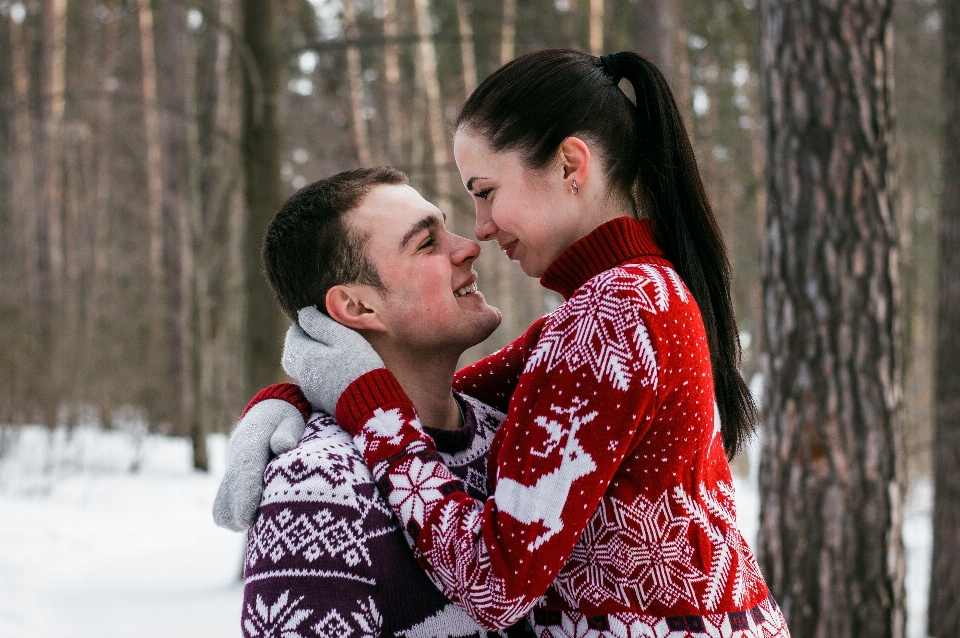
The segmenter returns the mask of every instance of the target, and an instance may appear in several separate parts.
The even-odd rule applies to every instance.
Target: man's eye
[[[493,189],[489,188],[476,192],[474,196],[480,199],[486,200],[488,196]]]
[[[421,249],[432,247],[435,243],[435,242],[434,238],[430,237],[431,238],[428,238],[419,246],[418,250],[423,250]]]

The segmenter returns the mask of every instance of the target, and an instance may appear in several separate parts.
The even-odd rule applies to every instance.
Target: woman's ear
[[[329,316],[340,324],[357,331],[368,331],[385,332],[386,328],[381,319],[376,301],[379,297],[375,291],[368,286],[360,285],[336,285],[329,289],[324,300]]]
[[[587,181],[592,157],[590,147],[580,138],[571,136],[564,139],[560,146],[560,151],[564,180],[570,183],[575,179],[579,189]]]

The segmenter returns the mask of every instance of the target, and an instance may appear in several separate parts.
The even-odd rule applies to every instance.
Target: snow
[[[233,638],[240,636],[241,583],[237,579],[242,560],[243,536],[217,528],[210,517],[212,502],[222,471],[225,437],[219,434],[208,438],[213,470],[208,475],[191,469],[192,452],[187,439],[80,428],[69,438],[62,429],[51,438],[42,428],[24,428],[14,446],[0,460],[0,636],[7,638],[71,638],[188,637]],[[128,470],[139,456],[141,460],[137,473]]]
[[[236,579],[241,567],[244,537],[215,527],[210,516],[212,501],[223,470],[225,436],[213,434],[207,439],[212,471],[204,473],[191,469],[191,447],[188,440],[146,433],[132,416],[118,430],[104,431],[90,425],[51,433],[39,427],[0,430],[0,638],[127,638],[132,637],[235,638],[241,635],[239,620],[243,585]],[[924,638],[932,540],[931,520],[932,488],[928,480],[918,480],[909,491],[905,509],[904,538],[907,554],[907,638]],[[756,444],[747,450],[750,473],[734,477],[740,526],[750,546],[755,547],[759,523],[759,502],[756,479],[759,453]]]

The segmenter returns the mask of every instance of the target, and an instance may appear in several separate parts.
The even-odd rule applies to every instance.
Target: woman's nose
[[[476,215],[475,235],[478,240],[483,241],[488,241],[493,239],[498,229],[491,216],[482,212],[478,209]]]

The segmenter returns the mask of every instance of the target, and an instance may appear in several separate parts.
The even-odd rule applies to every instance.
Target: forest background
[[[107,429],[131,410],[143,416],[152,431],[191,438],[195,468],[207,469],[206,434],[229,431],[248,398],[260,387],[284,379],[278,360],[286,325],[260,272],[259,245],[266,225],[285,196],[317,178],[358,165],[391,164],[410,174],[412,184],[447,213],[454,231],[472,238],[472,205],[461,185],[451,154],[451,121],[476,83],[518,53],[560,45],[600,53],[637,49],[662,67],[682,105],[705,182],[729,245],[746,378],[762,389],[770,328],[763,297],[772,285],[763,261],[770,180],[762,83],[763,9],[756,0],[312,0],[0,0],[0,354],[0,424],[0,460],[15,427],[39,422],[52,430],[94,420]],[[894,196],[899,270],[897,364],[903,383],[896,442],[903,469],[894,478],[904,486],[933,473],[934,382],[941,164],[942,0],[852,3],[861,11],[880,11],[890,29]],[[476,267],[485,296],[504,313],[504,323],[490,339],[465,354],[464,365],[502,346],[560,301],[499,256],[494,245],[485,247]]]

